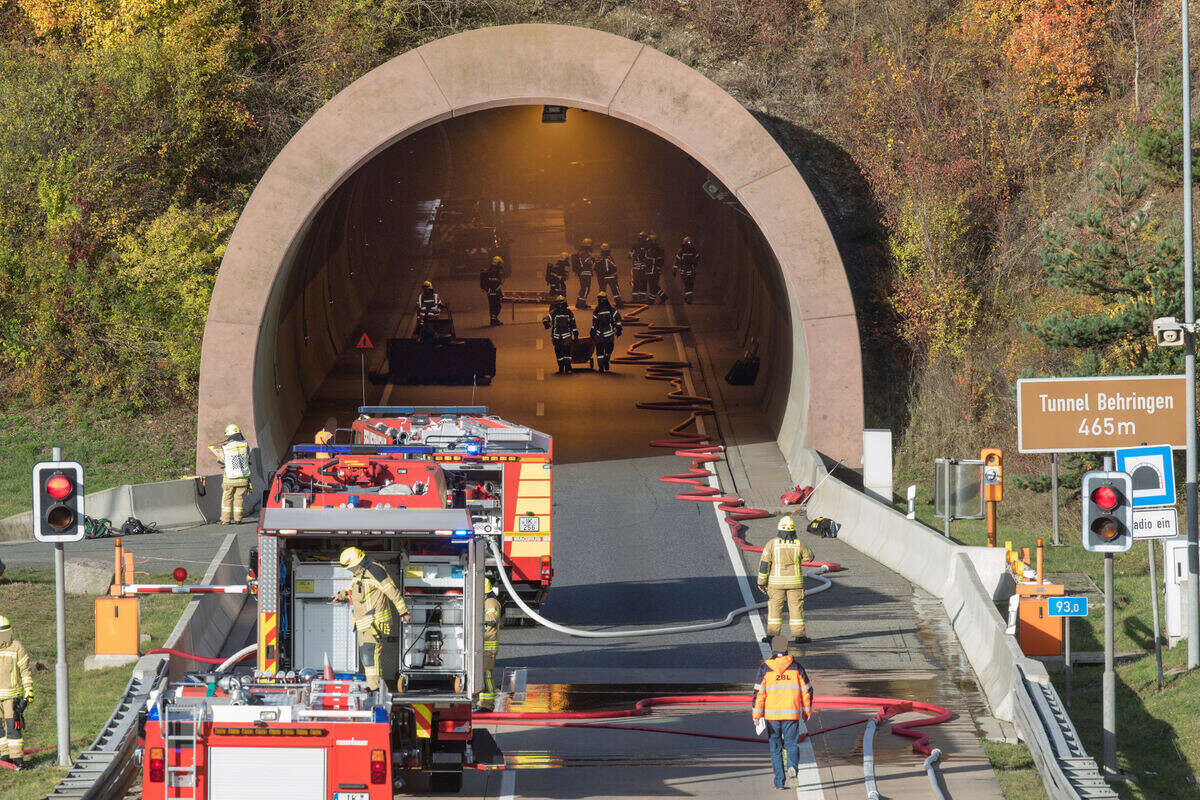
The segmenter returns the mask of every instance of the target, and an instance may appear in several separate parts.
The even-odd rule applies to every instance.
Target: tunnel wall
[[[862,395],[861,357],[855,311],[843,267],[828,227],[804,181],[775,141],[738,102],[694,70],[642,44],[593,30],[555,25],[519,25],[476,30],[439,40],[393,59],[344,89],[306,123],[270,166],[245,207],[232,236],[215,285],[202,347],[197,444],[197,463],[208,462],[207,444],[218,439],[226,422],[238,420],[257,451],[260,468],[277,464],[290,441],[308,382],[330,364],[322,350],[276,359],[278,328],[300,324],[287,302],[302,284],[306,312],[316,315],[315,302],[350,310],[326,312],[332,348],[351,334],[358,288],[344,280],[350,261],[344,251],[327,254],[326,265],[299,279],[290,274],[319,210],[361,166],[396,141],[449,117],[504,105],[556,103],[608,114],[653,132],[692,156],[730,189],[754,220],[779,265],[794,337],[788,391],[775,391],[768,403],[782,403],[777,442],[791,464],[809,447],[857,467],[861,462]]]

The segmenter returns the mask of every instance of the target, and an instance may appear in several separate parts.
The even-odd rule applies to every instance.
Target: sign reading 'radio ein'
[[[1183,376],[1123,376],[1117,377],[1021,379],[1017,386],[1018,424],[1018,450],[1025,453],[1101,451],[1153,443],[1165,443],[1176,449],[1185,447],[1185,381]]]

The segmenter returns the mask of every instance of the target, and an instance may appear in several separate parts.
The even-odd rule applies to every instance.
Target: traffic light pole
[[[65,545],[61,542],[55,542],[54,547],[56,638],[56,654],[55,677],[57,732],[57,753],[58,765],[65,768],[71,765],[70,746],[69,693],[68,666],[66,658],[65,613]],[[53,461],[62,461],[61,448],[53,447]]]
[[[1116,745],[1115,680],[1114,657],[1114,552],[1104,552],[1104,669],[1102,677],[1102,731],[1103,771],[1106,780],[1111,781],[1117,780],[1120,774],[1117,766]],[[1104,469],[1110,472],[1113,468],[1113,456],[1104,456]]]

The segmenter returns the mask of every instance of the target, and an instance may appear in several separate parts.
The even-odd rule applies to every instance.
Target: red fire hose
[[[161,647],[148,650],[145,655],[164,654],[189,660],[198,663],[217,665],[224,663],[229,658],[221,657],[209,657],[187,652],[173,648]],[[240,661],[252,654],[252,650],[243,654],[236,660]]]

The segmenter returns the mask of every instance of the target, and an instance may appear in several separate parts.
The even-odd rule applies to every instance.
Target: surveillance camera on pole
[[[1132,480],[1129,474],[1123,472],[1103,471],[1089,471],[1083,476],[1082,489],[1082,542],[1085,549],[1090,552],[1111,553],[1124,552],[1130,549],[1133,543],[1132,526]]]

